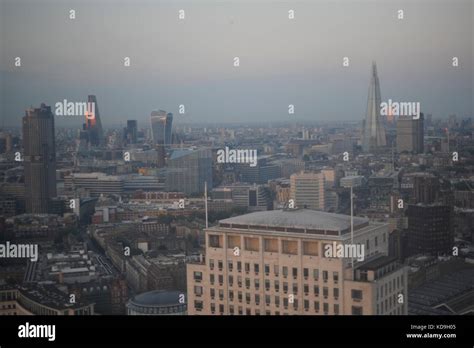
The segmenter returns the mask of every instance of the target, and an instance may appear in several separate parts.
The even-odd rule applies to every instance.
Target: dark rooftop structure
[[[469,269],[446,275],[434,281],[428,282],[413,290],[409,291],[408,300],[408,314],[415,315],[420,315],[439,314],[443,315],[460,314],[474,314],[474,269]]]
[[[155,290],[140,294],[129,300],[127,304],[127,311],[129,315],[158,315],[181,314],[185,314],[187,309],[186,302],[186,296],[184,292],[169,290],[171,291],[163,290]]]
[[[88,305],[88,303],[82,301],[78,301],[74,303],[71,303],[68,295],[64,293],[59,290],[53,285],[29,285],[28,287],[22,286],[18,288],[21,293],[26,297],[36,302],[54,309],[60,310],[78,308]]]
[[[178,291],[172,291],[157,290],[148,292],[137,295],[133,298],[133,302],[140,305],[157,306],[162,306],[173,305],[179,302],[179,296],[183,293]]]

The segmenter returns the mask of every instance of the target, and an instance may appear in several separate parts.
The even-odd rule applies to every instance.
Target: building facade
[[[151,112],[151,123],[153,140],[155,145],[159,145],[170,146],[172,137],[172,123],[173,117],[172,113],[168,113],[163,110],[160,110]]]
[[[451,253],[454,243],[454,228],[453,207],[451,206],[436,204],[425,204],[421,203],[414,205],[409,205],[407,211],[410,249],[412,254],[428,254],[436,256],[439,254]]]
[[[203,193],[204,191],[205,182],[207,182],[208,189],[212,189],[212,154],[210,149],[177,149],[172,152],[168,164],[166,179],[166,190],[182,192],[186,194],[196,194]]]
[[[253,213],[223,220],[216,226],[205,230],[206,254],[202,261],[191,263],[187,267],[188,314],[255,315],[327,315],[350,314],[358,315],[375,314],[407,314],[406,293],[407,276],[406,269],[388,256],[388,229],[386,224],[372,223],[366,218],[354,218],[354,243],[366,246],[363,260],[354,260],[354,268],[351,267],[352,258],[342,257],[326,257],[327,246],[336,243],[344,245],[350,243],[350,216],[307,210],[294,209]]]
[[[56,161],[55,140],[54,117],[49,106],[41,104],[40,108],[32,108],[27,110],[26,114],[23,118],[23,138],[25,185],[25,195],[26,213],[40,214],[49,212],[51,199],[56,196]]]
[[[46,286],[34,285],[17,287],[5,285],[0,288],[0,315],[94,315],[94,304],[83,301],[74,303],[70,303],[68,295],[58,290],[52,286]]]
[[[424,124],[423,126],[424,117],[421,113],[419,119],[414,119],[413,116],[402,116],[398,118],[397,123],[397,151],[400,152],[406,151],[412,153],[424,153]]]
[[[323,173],[306,173],[302,172],[298,174],[292,174],[290,177],[290,199],[294,200],[296,207],[317,210],[325,210],[325,178]]]
[[[95,95],[88,95],[88,105],[93,105],[94,109],[94,115],[87,114],[85,118],[86,123],[82,126],[84,131],[83,135],[88,143],[92,146],[100,146],[104,145],[105,140],[99,112],[98,104],[97,103],[97,99]]]

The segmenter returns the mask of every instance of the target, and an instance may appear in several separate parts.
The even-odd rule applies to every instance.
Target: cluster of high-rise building
[[[424,116],[422,112],[417,115],[394,115],[390,106],[387,115],[381,115],[382,102],[379,78],[375,61],[372,66],[372,72],[369,86],[366,117],[363,123],[363,130],[362,147],[365,152],[377,152],[390,144],[387,142],[386,125],[396,123],[396,150],[399,152],[420,153],[424,153]],[[410,104],[405,102],[404,104]]]

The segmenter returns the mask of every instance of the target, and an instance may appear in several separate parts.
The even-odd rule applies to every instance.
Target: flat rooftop
[[[363,270],[376,270],[380,268],[388,265],[392,263],[397,261],[397,258],[393,256],[381,256],[383,257],[379,257],[360,266],[358,269]]]
[[[350,232],[350,216],[306,209],[288,209],[286,210],[277,210],[256,212],[226,219],[219,220],[219,227],[227,228],[246,229],[269,230],[302,233],[325,234],[326,230],[338,235]],[[354,217],[354,231],[361,229],[369,225],[369,218]]]
[[[457,310],[464,308],[466,309],[472,305],[472,294],[474,291],[474,269],[467,269],[444,275],[436,280],[427,282],[415,289],[408,292],[408,314],[413,315],[442,314],[447,315],[452,314],[456,314]],[[468,301],[459,305],[455,299],[471,294],[471,298],[467,298]],[[442,304],[447,304],[453,307],[451,311]]]

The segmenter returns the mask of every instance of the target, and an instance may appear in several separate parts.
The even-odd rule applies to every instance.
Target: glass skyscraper
[[[88,141],[92,146],[102,146],[104,143],[104,137],[97,101],[96,95],[88,95],[88,105],[93,105],[94,109],[94,115],[92,116],[88,114],[86,116],[86,122],[84,125],[84,129],[87,135]]]
[[[163,145],[167,146],[171,145],[172,133],[172,123],[173,117],[172,113],[167,113],[163,110],[159,110],[151,112],[151,121],[153,140],[155,145]]]

